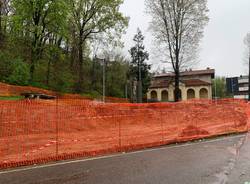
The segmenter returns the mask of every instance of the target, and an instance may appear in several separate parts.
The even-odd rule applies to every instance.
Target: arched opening
[[[155,91],[151,91],[151,99],[153,100],[157,100],[158,99],[157,92]]]
[[[166,90],[162,91],[162,102],[168,102],[169,101],[169,97],[168,92],[169,91]]]
[[[204,88],[203,87],[200,91],[200,98],[203,99],[208,99],[208,90]]]
[[[178,101],[182,101],[182,92],[180,88],[178,91],[174,90],[174,94],[178,94]]]
[[[188,89],[187,94],[187,98],[188,100],[196,98],[195,97],[195,91],[192,89]]]

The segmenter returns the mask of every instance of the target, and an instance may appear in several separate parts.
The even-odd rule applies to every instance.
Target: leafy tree
[[[226,98],[228,96],[226,86],[226,81],[225,77],[216,77],[213,81],[213,89],[214,97],[219,98]]]
[[[11,63],[12,57],[6,52],[0,51],[0,80],[3,82],[5,82],[7,78],[8,78],[12,71]]]
[[[70,7],[70,12],[71,18],[70,20],[72,28],[71,30],[74,37],[78,55],[78,83],[75,89],[79,92],[81,92],[83,87],[82,85],[83,79],[83,66],[84,54],[84,49],[88,40],[93,38],[97,34],[108,32],[114,30],[118,33],[122,33],[127,25],[128,24],[128,20],[119,10],[120,5],[123,3],[123,0],[87,0],[89,1],[83,0],[74,1],[69,1]]]
[[[175,101],[179,101],[181,95],[180,94],[179,83],[180,85],[180,74],[181,70],[191,65],[195,59],[197,51],[199,46],[199,42],[203,35],[203,30],[208,21],[208,17],[207,0],[146,0],[146,4],[148,13],[152,16],[152,19],[150,27],[156,38],[158,45],[163,48],[161,54],[164,55],[172,68],[175,74]]]
[[[30,78],[32,82],[34,77],[35,66],[37,62],[41,57],[44,50],[44,47],[48,39],[50,34],[58,32],[65,23],[67,15],[67,8],[65,0],[21,0],[23,1],[17,0],[13,0],[12,5],[14,9],[14,17],[13,15],[14,29],[18,37],[24,37],[28,38],[29,44],[31,49],[30,74]]]
[[[107,81],[106,79],[107,87],[107,95],[110,96],[121,97],[126,97],[125,92],[126,94],[126,87],[128,79],[127,80],[127,75],[129,68],[129,64],[125,59],[125,58],[119,55],[116,55],[114,59],[114,61],[109,62],[109,63],[107,67]]]
[[[10,76],[7,79],[8,82],[12,84],[21,85],[27,85],[29,81],[29,69],[28,65],[21,60],[19,58],[11,63],[11,67],[12,71]]]
[[[117,47],[120,37],[128,23],[128,18],[123,16],[119,11],[119,7],[123,1],[119,0],[112,1],[108,0],[92,0],[88,1],[84,0],[25,0],[21,1],[17,0],[0,0],[4,4],[0,6],[1,12],[1,29],[4,34],[3,44],[0,45],[0,81],[21,85],[26,85],[29,78],[29,85],[64,92],[75,92],[77,87],[80,93],[84,92],[94,96],[102,95],[102,67],[101,63],[90,58],[90,54],[94,51],[90,47],[97,38],[106,44],[113,42],[109,46],[110,51]],[[107,95],[118,97],[124,97],[125,89],[127,78],[128,64],[123,57],[112,58],[107,67],[106,82],[108,86],[107,89]]]
[[[130,75],[131,78],[132,76],[132,80],[135,79],[136,79],[137,83],[137,101],[138,103],[142,103],[143,94],[144,96],[147,92],[148,88],[150,84],[150,74],[149,70],[151,69],[151,66],[146,63],[145,61],[149,59],[149,55],[147,51],[145,51],[145,47],[143,43],[144,39],[144,37],[141,32],[139,28],[137,31],[137,33],[134,37],[133,41],[135,42],[135,46],[132,47],[129,51],[129,52],[131,56]]]
[[[0,0],[0,48],[3,43],[5,34],[6,34],[7,24],[7,19],[10,12],[10,1],[12,0]]]

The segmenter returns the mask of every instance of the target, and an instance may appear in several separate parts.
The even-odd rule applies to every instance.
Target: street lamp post
[[[250,101],[250,48],[249,50],[249,68],[248,81],[248,101]]]
[[[137,91],[138,95],[138,103],[142,103],[142,75],[141,66],[141,62],[139,58],[138,64],[139,66],[138,65],[139,74],[139,78],[137,86],[138,84],[138,93]]]
[[[106,59],[103,59],[103,103],[105,103],[105,97],[106,93],[105,95],[106,91]]]
[[[128,82],[126,82],[125,87],[125,98],[128,99]]]
[[[106,62],[107,62],[105,58],[103,59],[97,58],[95,55],[95,59],[101,61],[103,65],[102,69],[103,71],[102,72],[103,78],[102,76],[103,79],[102,84],[103,82],[102,87],[103,85],[102,100],[104,104],[106,99],[105,100],[106,93],[105,95],[106,91]]]
[[[217,101],[217,82],[215,80],[215,98]]]

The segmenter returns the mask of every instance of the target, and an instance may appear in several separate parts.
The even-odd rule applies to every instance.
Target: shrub
[[[19,59],[17,59],[12,62],[11,63],[11,74],[7,79],[8,82],[12,84],[19,85],[28,85],[29,81],[29,69],[28,65],[21,60]]]

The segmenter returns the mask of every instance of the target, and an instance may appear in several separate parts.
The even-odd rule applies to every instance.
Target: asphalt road
[[[250,138],[246,135],[239,135],[237,136],[227,137],[201,142],[151,149],[133,153],[116,155],[94,159],[74,161],[65,162],[48,165],[0,172],[0,184],[227,184],[248,184],[250,181]]]

